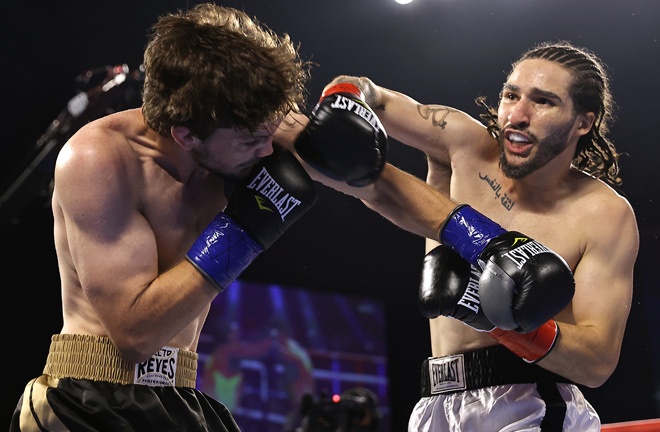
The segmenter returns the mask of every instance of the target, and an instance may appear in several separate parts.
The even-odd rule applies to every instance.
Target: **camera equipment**
[[[377,398],[375,394],[366,388],[354,388],[346,391],[341,394],[330,397],[326,394],[322,394],[318,401],[314,401],[313,396],[308,394],[304,396],[301,405],[301,412],[303,419],[297,432],[375,432],[379,431],[380,413],[377,404]]]

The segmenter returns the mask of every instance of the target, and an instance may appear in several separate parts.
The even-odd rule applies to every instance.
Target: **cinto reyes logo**
[[[134,383],[155,387],[162,386],[174,386],[176,383],[176,372],[179,348],[163,347],[155,354],[144,362],[135,364]]]

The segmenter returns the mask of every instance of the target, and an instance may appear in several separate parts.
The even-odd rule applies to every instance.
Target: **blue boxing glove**
[[[479,280],[479,293],[482,308],[487,318],[500,329],[526,333],[533,331],[551,319],[569,304],[574,294],[575,284],[572,271],[562,257],[537,241],[519,232],[506,230],[496,223],[467,205],[459,205],[450,214],[440,230],[440,242],[452,248],[462,257],[470,263],[482,269],[482,274]]]
[[[298,137],[294,145],[297,153],[308,164],[329,178],[344,182],[351,186],[361,187],[369,185],[377,179],[385,164],[387,155],[387,135],[377,116],[364,101],[364,96],[358,87],[349,83],[341,83],[329,87],[324,91],[318,103],[313,110],[308,124]]]
[[[261,252],[269,247],[296,221],[315,203],[317,196],[315,184],[292,153],[274,146],[274,153],[257,164],[246,179],[236,185],[224,211],[218,214],[197,239],[185,256],[200,272],[213,281],[219,290],[223,290],[235,280]]]

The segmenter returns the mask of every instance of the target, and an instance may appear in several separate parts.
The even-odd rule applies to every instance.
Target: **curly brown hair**
[[[305,86],[309,77],[310,63],[301,59],[298,50],[287,34],[280,36],[242,11],[209,3],[196,5],[191,10],[162,15],[152,27],[144,57],[145,79],[142,94],[142,111],[147,125],[162,135],[169,135],[171,126],[186,126],[200,139],[205,139],[216,129],[222,127],[244,128],[253,131],[263,125],[281,119],[291,110],[300,111],[305,99]]]
[[[572,165],[582,171],[605,182],[613,187],[621,185],[622,181],[619,175],[619,166],[618,161],[620,156],[613,143],[607,136],[614,118],[615,107],[610,89],[609,80],[605,65],[595,54],[586,49],[577,47],[566,41],[540,43],[523,54],[512,66],[511,72],[521,62],[528,59],[543,59],[555,62],[572,72],[575,78],[571,86],[570,91],[576,112],[580,113],[595,112],[595,122],[589,133],[579,138]],[[476,103],[486,108],[486,113],[480,116],[493,136],[497,137],[499,133],[496,109],[487,105],[484,96],[476,98]]]

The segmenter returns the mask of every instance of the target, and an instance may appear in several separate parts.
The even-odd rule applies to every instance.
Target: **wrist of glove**
[[[468,205],[462,204],[452,210],[441,227],[438,237],[441,243],[451,247],[463,258],[473,265],[483,268],[484,264],[481,254],[492,239],[507,232],[507,231],[498,224],[477,211]]]
[[[221,291],[227,288],[249,265],[264,249],[262,245],[254,239],[230,217],[224,213],[219,213],[196,240],[185,256],[197,269],[201,273],[215,284],[216,288]]]
[[[554,347],[558,339],[560,332],[559,327],[554,319],[551,319],[532,332],[526,333],[520,333],[496,328],[487,333],[501,344],[528,363],[536,363],[548,355]]]
[[[345,82],[341,82],[336,84],[325,87],[319,99],[319,103],[320,102],[327,97],[336,94],[344,94],[349,96],[353,96],[363,102],[365,99],[364,95],[360,88],[355,85],[351,83]]]

